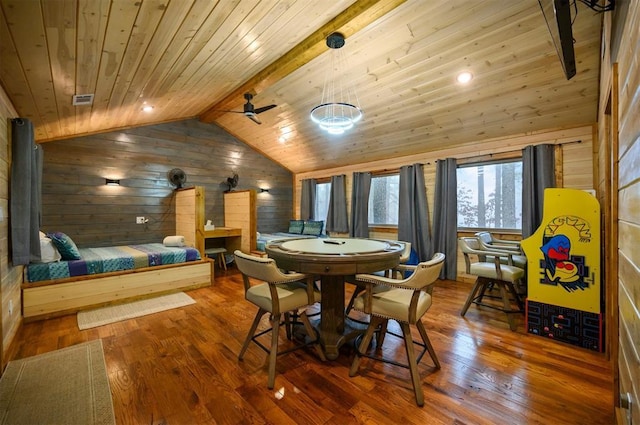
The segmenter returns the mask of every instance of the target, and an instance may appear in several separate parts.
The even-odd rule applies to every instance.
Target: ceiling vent
[[[94,94],[83,94],[81,95],[74,95],[73,98],[72,104],[75,106],[79,106],[92,105],[94,96]]]

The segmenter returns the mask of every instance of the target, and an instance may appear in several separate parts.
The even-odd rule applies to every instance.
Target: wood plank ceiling
[[[567,82],[537,0],[506,1],[430,0],[284,0],[0,0],[0,82],[21,116],[30,118],[35,124],[37,141],[44,142],[115,129],[196,117],[219,126],[296,173],[436,150],[458,144],[471,144],[487,138],[595,123],[597,110],[601,16],[579,2],[573,27],[578,73]],[[355,128],[341,136],[329,136],[309,120],[309,110],[320,102],[328,60],[324,37],[337,29],[347,35],[345,50],[349,63],[343,75],[354,82],[365,116]],[[242,110],[246,90],[255,93],[255,107],[277,103],[277,107],[260,115],[261,126],[240,114],[219,112],[223,110]],[[72,95],[95,93],[93,106],[72,107]],[[454,80],[461,70],[470,70],[476,78],[464,87]],[[155,107],[151,113],[141,111],[144,104]]]

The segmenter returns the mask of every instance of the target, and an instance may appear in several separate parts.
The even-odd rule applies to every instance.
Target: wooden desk
[[[362,332],[362,329],[351,329],[346,326],[344,285],[346,276],[390,269],[398,265],[400,255],[404,248],[403,244],[381,240],[349,238],[336,238],[320,239],[299,239],[275,241],[266,245],[266,252],[282,269],[321,276],[321,289],[322,293],[321,310],[320,337],[326,357],[333,360],[337,358],[340,346]],[[336,244],[326,243],[335,240]]]
[[[205,230],[203,234],[205,249],[214,246],[224,246],[227,250],[227,254],[233,254],[234,251],[241,248],[242,229],[229,227],[217,227],[213,230]],[[213,240],[216,239],[224,239],[220,241],[213,241],[208,244],[208,240]]]

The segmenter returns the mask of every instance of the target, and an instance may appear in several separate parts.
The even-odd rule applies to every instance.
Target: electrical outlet
[[[9,300],[8,305],[8,311],[10,317],[13,313],[13,301],[11,300]]]
[[[143,224],[147,221],[144,216],[140,216],[136,217],[136,224]]]

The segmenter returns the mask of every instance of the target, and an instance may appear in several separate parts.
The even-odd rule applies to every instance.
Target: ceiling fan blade
[[[254,113],[258,114],[266,111],[276,107],[278,105],[273,104],[271,105],[270,105],[254,109]]]
[[[255,113],[245,113],[246,116],[257,124],[262,124],[260,120],[258,118]]]

